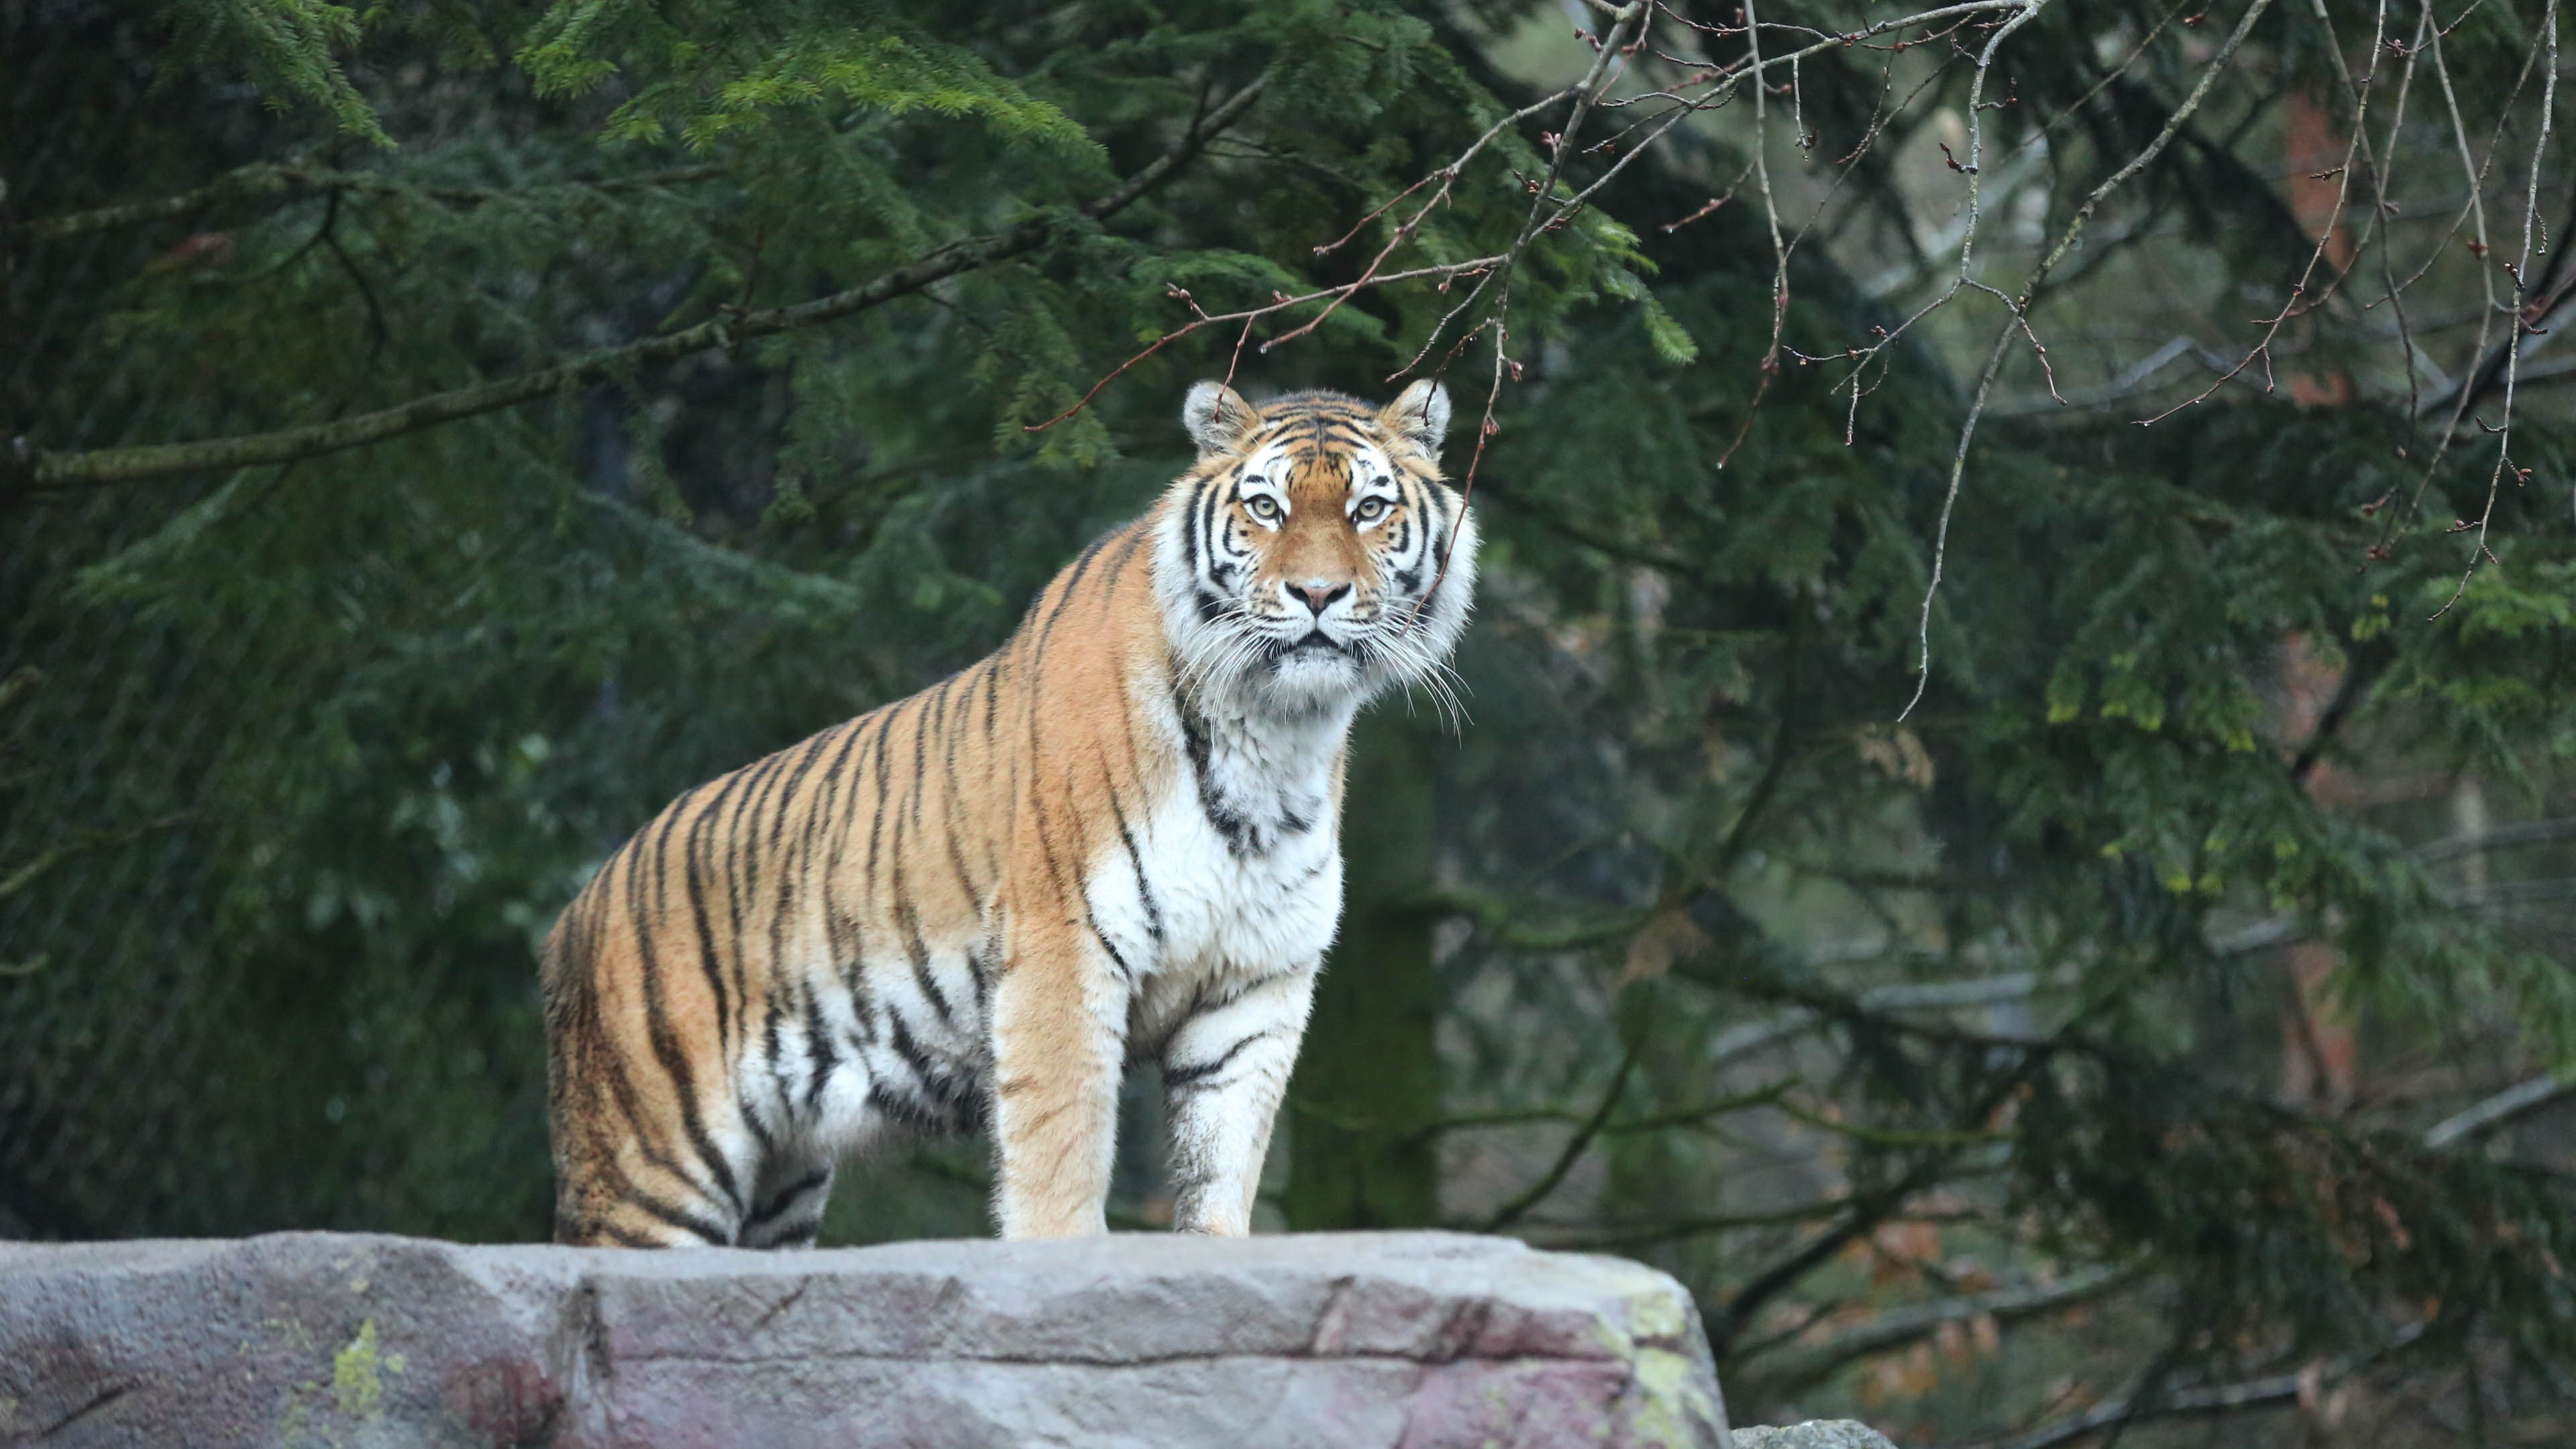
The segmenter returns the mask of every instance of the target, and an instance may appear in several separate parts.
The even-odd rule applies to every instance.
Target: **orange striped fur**
[[[621,847],[559,919],[543,955],[559,1241],[604,1244],[810,1244],[839,1161],[910,1133],[988,1130],[996,1147],[996,1216],[1006,1237],[1101,1232],[1123,1067],[1158,1061],[1168,1095],[1176,1226],[1201,1232],[1246,1232],[1252,1193],[1342,893],[1337,834],[1346,728],[1372,694],[1436,675],[1465,620],[1474,574],[1474,524],[1435,461],[1449,401],[1423,383],[1383,409],[1332,393],[1298,394],[1260,406],[1203,382],[1184,411],[1201,456],[1146,515],[1098,540],[1048,585],[1004,647],[964,672],[686,793]]]

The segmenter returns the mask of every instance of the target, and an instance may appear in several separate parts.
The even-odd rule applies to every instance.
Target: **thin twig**
[[[2035,268],[2012,307],[2014,318],[1999,332],[1961,428],[1937,523],[1932,572],[1922,601],[1919,620],[1917,681],[1913,694],[1896,719],[1909,717],[1928,687],[1930,662],[1929,629],[1932,608],[1946,563],[1947,539],[1969,449],[1993,380],[2019,321],[2045,284],[2055,266],[2075,244],[2101,202],[2159,157],[2204,101],[2214,83],[2272,1],[2253,0],[2228,39],[2207,65],[2189,96],[2168,118],[2154,139],[2126,164],[2087,194],[2052,249]]]
[[[2511,464],[2511,430],[2523,335],[2536,327],[2538,300],[2529,298],[2524,279],[2529,274],[2534,247],[2543,161],[2552,133],[2558,64],[2557,0],[2548,0],[2544,22],[2545,76],[2539,126],[2529,174],[2518,264],[2509,270],[2516,289],[2506,353],[2501,423],[2490,430],[2498,435],[2498,454],[2491,471],[2486,499],[2476,523],[2476,540],[2453,596],[2432,616],[2438,618],[2459,601],[2482,559],[2495,559],[2488,543],[2489,529],[2502,478]],[[2472,391],[2464,386],[2460,406],[2464,412],[2472,399]],[[2528,478],[2529,469],[2517,470],[2518,478]]]
[[[1643,1050],[1648,1034],[1640,1030],[1629,1044],[1599,1105],[1576,1131],[1544,1174],[1522,1193],[1502,1205],[1478,1227],[1478,1231],[1493,1233],[1514,1223],[1554,1192],[1604,1127],[1624,1095],[1629,1080]]]

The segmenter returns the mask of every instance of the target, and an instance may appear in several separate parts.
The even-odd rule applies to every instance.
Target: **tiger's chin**
[[[1314,642],[1311,636],[1309,642],[1283,650],[1262,667],[1261,692],[1272,707],[1284,713],[1306,714],[1358,703],[1374,690],[1361,662],[1347,647],[1329,642]]]

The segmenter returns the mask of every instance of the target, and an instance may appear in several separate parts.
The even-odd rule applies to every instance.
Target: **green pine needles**
[[[1490,540],[1459,697],[1389,703],[1363,730],[1348,921],[1264,1224],[1483,1226],[1654,1261],[1697,1292],[1739,1411],[1856,1412],[1918,1443],[2178,1442],[2215,1414],[2234,1442],[2543,1442],[2576,1408],[2576,515],[2569,508],[2564,238],[2576,226],[2554,5],[1858,4],[1532,4],[292,3],[180,0],[159,9],[0,7],[0,1232],[65,1237],[330,1226],[518,1239],[547,1221],[533,943],[601,857],[677,790],[940,677],[994,646],[1048,574],[1185,466],[1177,399],[1193,379],[1380,393],[1437,373],[1459,400],[1449,453]],[[984,1231],[979,1151],[951,1143],[857,1169],[826,1232],[837,1241]],[[1141,1083],[1122,1132],[1119,1220],[1157,1221],[1156,1107]]]

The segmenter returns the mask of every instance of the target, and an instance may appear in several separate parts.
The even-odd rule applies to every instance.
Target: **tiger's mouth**
[[[1350,644],[1334,638],[1318,627],[1293,640],[1273,638],[1269,644],[1266,653],[1269,661],[1275,665],[1297,659],[1317,657],[1348,657],[1353,652]]]

